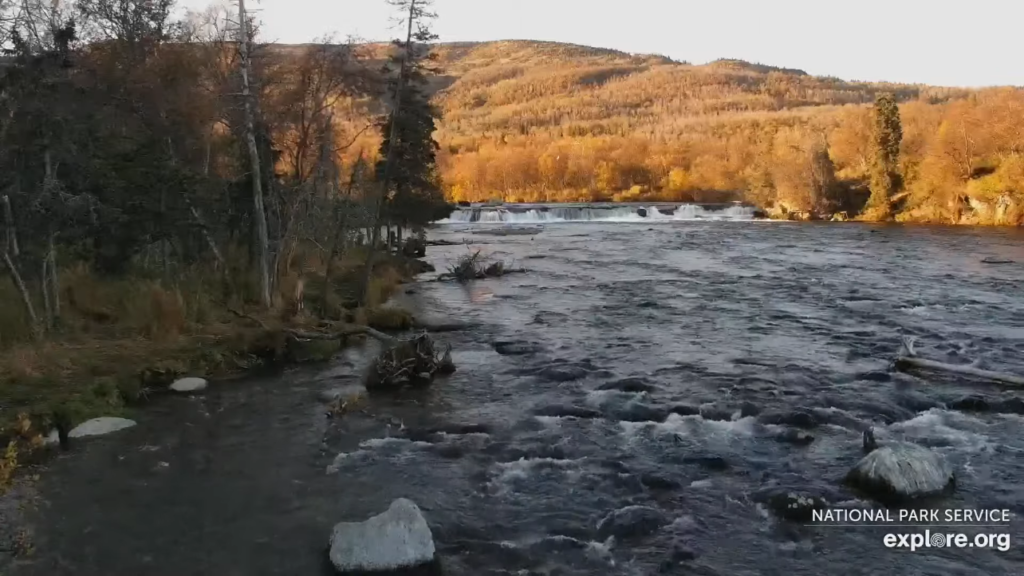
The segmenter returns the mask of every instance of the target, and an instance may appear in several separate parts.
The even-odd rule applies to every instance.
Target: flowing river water
[[[751,575],[978,575],[1023,574],[1024,422],[1019,391],[934,375],[911,377],[888,370],[903,336],[918,336],[918,354],[953,364],[977,361],[987,369],[1024,375],[1024,233],[1012,230],[666,219],[660,221],[551,223],[510,233],[505,224],[456,222],[432,228],[430,238],[471,244],[430,247],[427,258],[440,270],[472,248],[528,271],[465,285],[422,279],[398,299],[427,319],[465,321],[467,329],[438,335],[453,346],[458,372],[426,390],[394,398],[370,397],[361,412],[328,419],[318,393],[353,384],[375,347],[350,350],[333,365],[215,387],[203,396],[164,399],[140,414],[138,427],[82,444],[55,459],[39,483],[33,530],[34,556],[15,565],[14,574],[264,575],[328,574],[325,551],[332,524],[380,513],[394,498],[409,497],[420,505],[431,525],[445,574],[651,575],[656,574]],[[914,552],[886,548],[881,539],[895,528],[810,526],[782,519],[761,496],[780,488],[848,506],[859,497],[841,486],[842,475],[860,458],[861,431],[873,424],[881,440],[910,440],[942,452],[958,470],[957,492],[932,506],[1011,509],[1018,516],[1007,529],[1014,541],[1009,550],[930,548]],[[607,514],[622,509],[623,526],[598,525]],[[987,257],[1017,261],[1000,265],[981,262]]]

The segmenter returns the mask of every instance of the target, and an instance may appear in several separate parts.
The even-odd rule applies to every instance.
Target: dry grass
[[[394,307],[382,307],[380,308],[372,308],[366,312],[366,325],[376,329],[385,331],[394,330],[404,330],[412,328],[414,324],[414,320],[411,314],[407,311],[403,309]]]
[[[300,269],[283,271],[272,311],[260,311],[249,304],[251,282],[240,274],[221,276],[197,268],[177,275],[173,284],[142,276],[118,279],[101,279],[82,265],[63,271],[61,278],[61,324],[42,341],[33,341],[29,324],[10,281],[0,276],[0,349],[0,439],[9,436],[18,414],[23,414],[41,430],[45,431],[58,411],[75,422],[98,415],[118,414],[152,390],[161,390],[172,380],[185,374],[219,377],[247,371],[261,364],[287,358],[285,328],[307,328],[316,324],[320,301],[308,288],[322,285],[323,275],[316,276],[316,262],[306,262]],[[333,273],[328,300],[335,302],[334,319],[370,323],[389,330],[411,327],[411,318],[401,310],[380,308],[406,279],[397,263],[388,260],[375,268],[368,296],[370,311],[346,309],[362,278],[362,266],[352,257],[343,260]],[[296,307],[296,298],[304,300],[304,307]],[[242,317],[229,312],[229,308],[243,313]]]

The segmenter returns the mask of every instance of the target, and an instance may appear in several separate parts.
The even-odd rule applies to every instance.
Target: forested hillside
[[[435,102],[444,114],[436,137],[441,144],[440,164],[448,196],[455,200],[551,201],[656,198],[671,200],[747,199],[762,205],[794,211],[818,209],[859,211],[868,195],[871,168],[874,162],[872,105],[880,94],[891,93],[898,102],[902,129],[898,166],[903,180],[895,196],[896,218],[943,222],[1020,223],[1024,217],[1024,165],[1019,155],[1024,142],[1024,93],[1012,88],[979,90],[911,85],[851,82],[729,59],[697,67],[658,56],[637,56],[609,50],[546,42],[505,41],[501,42],[442,44],[435,48],[440,75],[435,81]],[[368,46],[365,54],[379,53],[381,46]]]

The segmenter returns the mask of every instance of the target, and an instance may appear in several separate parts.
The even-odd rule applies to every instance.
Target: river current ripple
[[[430,238],[470,244],[430,247],[427,258],[440,270],[468,250],[478,250],[528,271],[467,285],[424,280],[399,298],[424,317],[468,322],[470,329],[440,335],[453,345],[458,372],[426,391],[398,399],[370,398],[365,413],[327,420],[315,394],[349,382],[373,350],[350,352],[338,365],[217,388],[206,396],[162,402],[133,429],[60,457],[43,481],[36,560],[19,565],[25,574],[320,574],[330,525],[380,512],[396,497],[413,498],[427,515],[447,574],[651,575],[666,574],[743,575],[821,574],[984,575],[1024,573],[1024,485],[1024,423],[1021,392],[949,377],[893,374],[889,368],[903,336],[916,336],[919,355],[950,363],[976,362],[987,369],[1024,374],[1024,233],[1009,230],[699,221],[657,223],[564,223],[508,236],[501,225],[446,225],[431,229]],[[861,430],[874,425],[881,441],[903,439],[940,451],[958,470],[956,494],[930,506],[1012,509],[1018,516],[1009,529],[1014,542],[1010,551],[934,548],[912,552],[885,548],[881,538],[892,528],[808,526],[781,518],[757,496],[777,489],[798,491],[836,505],[860,505],[840,480],[860,456]],[[646,517],[618,531],[600,520],[623,508]],[[985,264],[986,257],[1014,260],[1017,264]]]

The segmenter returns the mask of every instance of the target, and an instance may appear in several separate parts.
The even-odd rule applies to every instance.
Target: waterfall
[[[632,222],[714,220],[721,221],[739,221],[756,219],[754,207],[738,204],[705,205],[693,204],[682,204],[673,206],[611,205],[552,205],[461,207],[455,210],[449,218],[438,221],[437,224],[492,223],[525,224],[535,224],[569,222]]]

